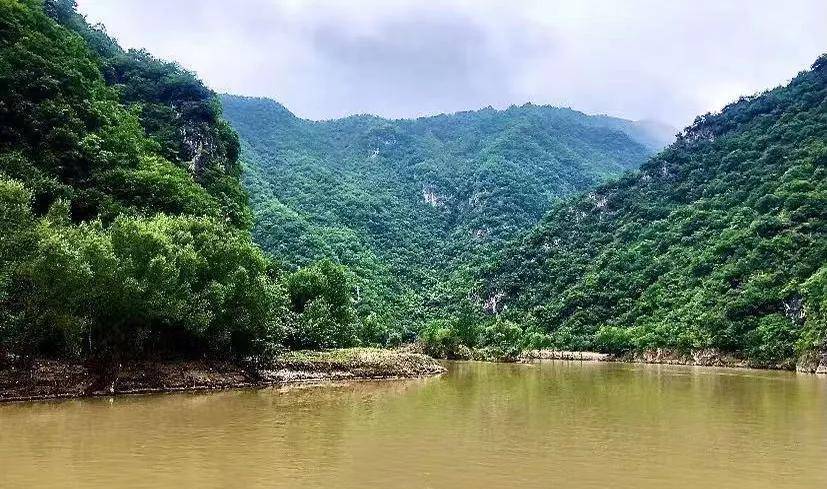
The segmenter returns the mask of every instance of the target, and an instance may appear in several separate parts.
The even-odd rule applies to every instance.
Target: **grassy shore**
[[[109,395],[263,387],[296,383],[377,379],[394,379],[423,377],[441,374],[446,370],[434,359],[425,355],[400,351],[366,348],[353,348],[318,352],[289,352],[269,361],[264,365],[241,365],[232,363],[201,360],[195,361],[177,361],[133,362],[102,368],[73,362],[50,360],[35,360],[27,363],[9,362],[0,368],[0,402],[68,398]]]

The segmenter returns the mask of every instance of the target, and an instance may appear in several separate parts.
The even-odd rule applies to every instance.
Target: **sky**
[[[302,118],[327,119],[366,112],[387,117],[410,117],[532,102],[634,119],[652,119],[683,128],[701,113],[718,110],[730,101],[786,82],[827,50],[827,0],[352,0],[77,0],[80,11],[93,23],[100,22],[125,48],[145,48],[158,57],[179,62],[219,92],[274,98]]]

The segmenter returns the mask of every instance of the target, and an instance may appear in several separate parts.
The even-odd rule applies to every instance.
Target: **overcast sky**
[[[195,72],[216,91],[275,98],[301,117],[323,119],[358,113],[371,113],[391,117],[406,117],[528,102],[566,106],[591,113],[603,113],[635,119],[655,119],[683,128],[698,114],[717,109],[735,98],[784,83],[827,50],[827,0],[505,0],[340,0],[78,0],[79,7],[92,23],[102,22],[124,47],[144,47],[157,56],[176,61]]]

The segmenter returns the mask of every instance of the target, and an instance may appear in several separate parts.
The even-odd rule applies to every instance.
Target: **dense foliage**
[[[211,218],[157,216],[146,218],[119,216],[107,227],[97,220],[74,225],[68,218],[68,208],[61,202],[52,206],[47,216],[38,218],[30,212],[31,193],[19,182],[0,180],[3,231],[10,230],[3,242],[2,256],[8,287],[4,299],[3,338],[10,350],[22,353],[79,356],[90,353],[117,356],[127,354],[143,356],[151,353],[212,352],[230,357],[235,353],[261,351],[267,341],[276,341],[287,304],[285,291],[268,274],[268,262],[244,232],[230,229]]]
[[[678,141],[634,172],[555,207],[536,230],[502,253],[500,261],[483,275],[485,295],[502,297],[503,316],[544,333],[555,347],[616,352],[662,347],[683,350],[714,348],[743,355],[758,364],[789,365],[799,356],[823,348],[827,324],[825,309],[827,266],[827,57],[820,58],[811,69],[797,76],[789,85],[737,101],[719,113],[702,116],[679,136]]]
[[[827,56],[786,86],[732,103],[720,113],[702,116],[663,152],[643,163],[664,142],[663,129],[655,125],[532,105],[394,121],[364,115],[324,122],[301,120],[271,100],[224,96],[226,114],[243,138],[224,121],[220,99],[190,72],[140,50],[123,51],[101,26],[89,26],[70,0],[0,0],[0,353],[110,359],[164,355],[216,355],[227,359],[265,355],[279,349],[318,349],[369,344],[396,345],[419,336],[428,351],[442,357],[511,358],[527,348],[594,349],[617,353],[654,348],[685,350],[715,348],[747,357],[757,364],[790,366],[796,358],[827,349]]]
[[[350,274],[337,265],[324,263],[292,274],[281,271],[250,241],[251,215],[240,181],[238,137],[221,117],[220,100],[193,75],[176,65],[158,60],[143,51],[124,51],[99,27],[90,27],[69,0],[0,0],[0,353],[108,358],[211,354],[231,358],[265,353],[284,346],[322,347],[358,344],[363,331],[372,342],[371,327],[355,322]]]
[[[517,234],[533,226],[558,198],[589,188],[643,162],[660,136],[648,126],[603,116],[588,116],[572,110],[528,105],[500,111],[491,109],[410,120],[388,120],[368,115],[323,122],[303,121],[272,100],[223,96],[226,115],[241,135],[246,172],[244,177],[255,215],[254,240],[289,267],[303,266],[325,257],[348,266],[359,289],[357,311],[361,318],[370,319],[378,336],[387,329],[391,343],[406,340],[428,320],[452,315],[467,298],[472,272],[492,251]]]

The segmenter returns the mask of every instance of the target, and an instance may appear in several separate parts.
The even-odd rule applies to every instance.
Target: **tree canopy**
[[[823,349],[827,323],[824,306],[827,255],[827,63],[823,55],[809,71],[800,74],[788,85],[736,101],[718,113],[704,115],[680,134],[677,141],[636,171],[556,206],[536,229],[502,252],[499,259],[479,275],[484,296],[502,295],[507,317],[548,333],[554,346],[615,352],[661,347],[687,350],[713,348],[742,355],[757,364],[791,365],[798,356]]]
[[[701,116],[668,147],[652,157],[666,138],[652,125],[544,106],[528,105],[407,120],[360,116],[321,122],[300,119],[272,100],[216,95],[191,72],[141,50],[124,50],[99,26],[90,26],[69,0],[1,0],[0,5],[0,354],[108,358],[209,355],[238,359],[266,355],[283,348],[329,348],[365,344],[396,345],[419,337],[436,356],[463,357],[473,348],[490,357],[510,358],[527,348],[551,347],[621,352],[663,348],[687,351],[714,347],[768,366],[792,366],[797,359],[827,349],[827,56],[787,85],[736,101],[718,113]]]
[[[245,169],[244,182],[250,194],[255,218],[254,240],[291,269],[327,258],[350,268],[359,291],[356,307],[361,318],[372,316],[399,337],[409,339],[429,320],[452,313],[469,292],[471,272],[507,241],[535,225],[556,200],[591,187],[642,163],[652,152],[653,139],[635,122],[601,116],[590,116],[568,109],[529,105],[501,110],[491,109],[410,120],[388,120],[372,116],[356,116],[321,123],[300,119],[272,100],[223,95],[226,116],[241,135]]]
[[[0,351],[21,355],[113,358],[167,355],[212,355],[236,359],[298,344],[302,327],[312,323],[321,339],[309,346],[328,347],[360,343],[350,301],[354,291],[345,272],[325,264],[292,274],[281,269],[250,240],[251,212],[240,179],[238,136],[222,118],[220,100],[190,72],[138,50],[125,51],[99,26],[89,26],[70,0],[3,0],[0,4],[0,263]],[[323,276],[321,290],[297,288],[303,278]],[[308,307],[296,308],[295,299],[298,293],[313,293]]]

